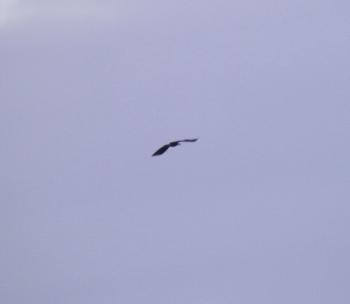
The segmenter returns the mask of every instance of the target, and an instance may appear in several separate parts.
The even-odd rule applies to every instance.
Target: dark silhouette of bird
[[[195,139],[187,139],[175,141],[169,143],[161,147],[155,152],[154,152],[152,156],[157,156],[161,155],[167,151],[170,147],[175,147],[179,145],[183,142],[195,142],[199,139],[197,138],[193,138]]]

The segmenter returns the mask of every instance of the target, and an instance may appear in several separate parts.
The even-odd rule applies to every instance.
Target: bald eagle
[[[170,147],[175,147],[179,145],[180,145],[181,142],[195,142],[199,139],[197,138],[193,138],[195,139],[186,139],[182,140],[174,141],[162,146],[158,150],[154,152],[152,156],[157,156],[161,155],[167,151]]]

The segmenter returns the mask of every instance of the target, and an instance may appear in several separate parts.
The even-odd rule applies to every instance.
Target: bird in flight
[[[183,142],[195,142],[199,139],[197,138],[193,138],[195,139],[187,139],[175,141],[169,143],[161,147],[156,151],[154,152],[152,156],[157,156],[161,155],[167,151],[170,147],[175,147],[179,145]]]

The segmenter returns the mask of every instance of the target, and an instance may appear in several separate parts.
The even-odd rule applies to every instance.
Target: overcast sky
[[[0,302],[4,304],[91,304],[95,303],[146,304],[296,304],[350,304],[350,137],[350,2],[346,0],[217,0],[139,1],[85,0],[0,0]],[[162,143],[188,137],[200,137],[197,143],[182,145],[157,158],[150,156]]]

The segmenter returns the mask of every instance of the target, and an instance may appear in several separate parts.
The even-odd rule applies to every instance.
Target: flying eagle
[[[161,155],[167,151],[170,147],[175,147],[179,145],[180,145],[181,142],[195,142],[199,139],[197,138],[193,139],[187,139],[175,141],[169,143],[165,145],[160,148],[155,152],[154,152],[152,156],[157,156]]]

